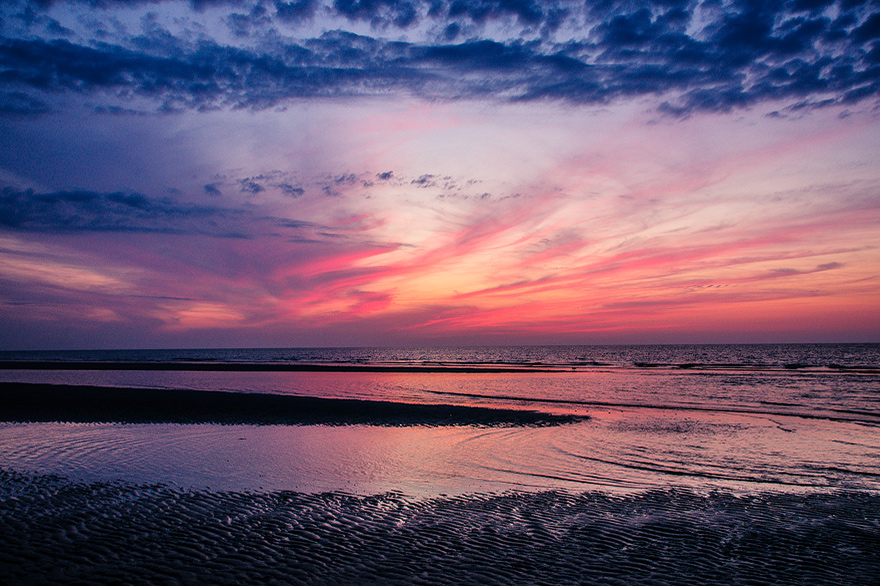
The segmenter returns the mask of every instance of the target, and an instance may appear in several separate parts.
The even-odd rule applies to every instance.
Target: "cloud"
[[[243,11],[231,13],[237,35],[263,35],[259,43],[220,42],[201,32],[196,37],[185,30],[174,34],[154,22],[145,34],[78,40],[42,38],[32,33],[0,37],[0,79],[7,89],[0,113],[36,115],[48,109],[48,95],[101,95],[109,108],[125,105],[133,95],[149,101],[159,112],[227,108],[267,109],[301,99],[353,96],[413,95],[438,100],[553,101],[590,105],[648,96],[657,97],[660,112],[678,117],[706,111],[723,112],[769,102],[806,109],[874,101],[880,96],[880,19],[870,6],[847,2],[825,3],[791,1],[770,6],[735,0],[723,10],[704,5],[661,0],[630,10],[628,3],[602,2],[587,10],[568,2],[535,3],[524,0],[425,2],[402,0],[335,0],[331,6],[305,1],[271,4],[242,2]],[[324,9],[332,28],[318,37],[296,39],[279,36],[272,25],[313,17]],[[390,27],[415,30],[423,19],[437,28],[434,36],[415,33],[412,40],[393,40],[345,31],[346,23],[369,22],[377,31]],[[515,23],[513,36],[493,36],[485,23],[506,18]],[[529,33],[542,27],[560,31],[553,36]],[[476,34],[464,42],[455,43],[465,30]],[[107,11],[121,4],[107,0],[100,5]],[[203,14],[196,10],[189,17],[197,23]]]
[[[117,192],[105,193],[85,190],[38,193],[31,189],[23,190],[5,186],[0,192],[0,226],[21,231],[59,233],[84,231],[105,232],[146,232],[179,233],[194,230],[201,232],[205,229],[211,230],[212,221],[230,215],[230,211],[215,207],[184,204],[165,198],[151,198],[136,192]]]
[[[47,103],[42,100],[22,92],[15,91],[0,93],[0,115],[9,115],[33,117],[47,113],[50,109]]]
[[[301,197],[305,192],[304,188],[298,186],[294,186],[287,183],[282,183],[278,185],[284,195],[295,198]]]
[[[548,27],[558,26],[557,22],[569,14],[571,5],[576,7],[577,3],[564,0],[534,2],[530,0],[372,0],[333,0],[332,8],[335,13],[353,21],[369,22],[374,28],[386,28],[391,26],[402,29],[414,27],[424,20],[439,22],[453,21],[454,25],[458,26],[457,21],[469,24],[483,25],[493,21],[509,19],[525,27],[535,27],[545,23]]]
[[[248,193],[255,194],[265,191],[265,188],[259,183],[257,183],[254,179],[248,178],[239,181],[241,191],[244,193]]]
[[[345,173],[333,179],[333,183],[337,185],[353,185],[357,183],[358,179],[356,175],[352,173]]]
[[[836,269],[841,268],[844,266],[842,263],[836,262],[829,262],[831,263],[826,263],[818,265],[816,269],[817,272]]]
[[[861,42],[866,42],[880,39],[880,13],[874,13],[865,22],[853,30],[853,35],[855,39]]]
[[[358,20],[370,22],[374,27],[385,27],[392,25],[398,28],[407,28],[416,24],[419,20],[418,3],[407,0],[334,0],[333,7],[337,13],[351,20]]]
[[[411,184],[419,188],[424,188],[433,187],[437,186],[436,176],[432,174],[424,174],[413,180],[412,179]]]
[[[313,18],[316,12],[318,5],[317,0],[301,0],[289,2],[285,2],[280,0],[275,0],[274,4],[276,11],[276,16],[281,20],[285,22],[295,22],[309,20]]]
[[[475,22],[480,23],[505,17],[515,17],[519,23],[526,25],[536,25],[543,21],[545,16],[540,4],[529,0],[489,0],[485,1],[473,0],[453,0],[452,2],[446,3],[442,10],[451,18],[466,17]],[[554,5],[554,1],[547,4]]]
[[[176,0],[61,0],[29,0],[29,3],[42,7],[65,4],[80,4],[98,8],[107,9],[119,7],[132,7],[144,5],[150,6],[165,3],[170,3]],[[198,11],[213,6],[238,6],[249,3],[248,0],[188,0],[189,6]]]

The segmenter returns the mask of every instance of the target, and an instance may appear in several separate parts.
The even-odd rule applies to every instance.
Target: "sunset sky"
[[[876,2],[798,0],[783,2],[707,1],[355,0],[13,0],[0,7],[0,349],[481,344],[880,341],[880,5]]]

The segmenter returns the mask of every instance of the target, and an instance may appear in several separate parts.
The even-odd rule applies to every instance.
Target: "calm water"
[[[738,368],[832,368],[839,367],[880,369],[880,344],[733,344],[729,345],[687,345],[547,346],[439,347],[423,348],[300,348],[177,350],[108,350],[84,351],[0,352],[0,360],[44,360],[86,362],[150,362],[167,363],[197,361],[240,363],[280,363],[392,364],[407,365],[433,364],[462,365],[553,365],[576,368],[609,366],[618,367],[659,367],[696,366]]]
[[[285,349],[35,353],[5,353],[0,360],[47,360],[115,362],[303,363],[413,365],[520,365],[521,372],[219,372],[112,370],[0,370],[0,381],[43,382],[128,387],[193,389],[503,407],[591,415],[589,421],[552,428],[443,426],[439,427],[146,425],[43,423],[0,423],[0,468],[26,472],[51,473],[88,481],[118,480],[226,490],[293,490],[309,493],[332,491],[369,495],[392,491],[418,497],[525,490],[599,490],[616,493],[680,487],[701,491],[720,489],[742,492],[856,489],[878,492],[880,483],[880,345],[733,345],[725,346],[670,346],[401,349]]]

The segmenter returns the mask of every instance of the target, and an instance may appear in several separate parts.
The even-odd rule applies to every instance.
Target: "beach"
[[[239,584],[873,584],[880,570],[880,413],[876,408],[877,372],[873,345],[869,355],[835,347],[834,367],[770,347],[756,361],[754,348],[724,350],[747,358],[733,364],[726,356],[695,365],[687,350],[661,349],[667,356],[632,354],[619,364],[581,359],[582,348],[563,357],[560,349],[522,351],[521,361],[462,359],[449,353],[435,364],[378,351],[351,364],[292,365],[259,363],[260,354],[233,364],[209,360],[168,362],[167,355],[138,355],[121,366],[111,360],[38,363],[0,368],[0,576],[10,584]]]
[[[78,483],[51,476],[27,476],[0,471],[0,534],[4,535],[0,571],[9,584],[178,584],[760,584],[872,584],[880,570],[880,496],[867,494],[803,495],[768,494],[739,497],[723,494],[698,495],[679,491],[656,491],[632,497],[613,497],[600,493],[539,492],[412,500],[394,492],[366,497],[329,493],[311,495],[286,491],[259,493],[188,491],[161,485],[135,486],[117,483]]]
[[[0,585],[289,585],[880,586],[880,0],[648,0],[2,0],[0,11]]]
[[[686,493],[651,493],[637,498],[615,499],[596,494],[569,495],[560,493],[518,494],[411,502],[396,494],[361,497],[328,494],[316,495],[282,492],[264,494],[188,492],[161,486],[136,487],[114,484],[77,484],[50,477],[25,477],[3,473],[2,533],[7,537],[0,564],[11,583],[188,583],[245,583],[348,584],[387,583],[458,584],[669,583],[718,584],[774,583],[778,584],[871,583],[880,567],[877,554],[879,498],[865,495],[796,497],[776,496],[737,498],[721,495],[701,497]]]

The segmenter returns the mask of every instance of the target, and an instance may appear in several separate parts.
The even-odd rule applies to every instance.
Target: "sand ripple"
[[[726,493],[703,496],[672,490],[616,498],[602,493],[513,493],[412,501],[396,494],[361,497],[336,494],[195,492],[160,486],[135,486],[116,483],[76,483],[59,478],[0,471],[0,579],[7,584],[209,584],[758,584],[874,584],[880,568],[880,495],[864,493],[778,494],[738,497]]]

